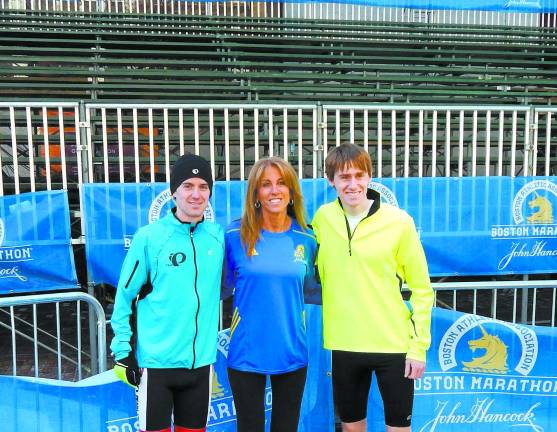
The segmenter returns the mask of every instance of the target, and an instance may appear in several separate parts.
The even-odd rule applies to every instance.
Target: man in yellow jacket
[[[385,419],[388,432],[410,431],[414,385],[414,380],[420,378],[425,370],[426,351],[431,343],[430,327],[433,296],[425,256],[412,218],[403,210],[381,202],[379,193],[368,188],[372,173],[370,156],[361,148],[352,144],[344,144],[333,149],[326,157],[326,176],[338,194],[338,199],[319,208],[312,223],[319,245],[317,261],[323,292],[324,347],[332,351],[333,392],[343,432],[363,432],[367,430],[367,404],[372,375],[375,372],[385,409]],[[411,293],[409,304],[403,301],[401,290],[403,282],[407,283]]]

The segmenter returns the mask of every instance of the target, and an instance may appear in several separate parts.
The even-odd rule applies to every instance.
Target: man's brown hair
[[[350,143],[345,143],[332,149],[327,155],[325,162],[325,171],[327,178],[331,181],[333,181],[335,172],[353,167],[361,170],[367,172],[370,177],[372,176],[372,168],[371,159],[368,153],[362,148]]]

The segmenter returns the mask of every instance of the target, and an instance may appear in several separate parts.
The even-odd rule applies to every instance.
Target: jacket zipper
[[[125,286],[125,288],[128,288],[129,284],[130,284],[133,277],[137,269],[139,264],[139,260],[136,260],[135,264],[133,269]]]
[[[361,222],[369,217],[373,214],[379,209],[380,203],[380,195],[375,191],[368,189],[367,196],[369,199],[373,199],[374,201],[369,209],[368,214],[360,220],[356,226],[353,232],[350,231],[350,226],[342,205],[340,198],[337,198],[338,203],[342,210],[345,220],[348,238],[349,254],[352,257],[351,248],[351,241],[357,228]]]
[[[351,244],[352,234],[351,232],[349,223],[347,218],[345,214],[344,215],[348,238],[349,255],[351,256]]]
[[[192,366],[191,369],[194,369],[195,367],[196,354],[195,345],[198,333],[198,319],[200,308],[200,299],[199,294],[197,288],[197,281],[198,271],[196,257],[196,252],[195,245],[193,239],[193,232],[195,228],[190,226],[190,240],[192,245],[195,271],[194,286],[197,302],[197,307],[195,319],[195,331],[192,348],[193,354]]]
[[[365,216],[355,227],[353,232],[350,231],[350,226],[345,213],[344,215],[348,237],[349,255],[352,256],[351,249],[351,241],[357,228],[361,222],[369,216]]]

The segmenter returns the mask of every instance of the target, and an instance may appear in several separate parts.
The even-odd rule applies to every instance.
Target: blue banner
[[[552,273],[557,271],[557,219],[553,212],[557,207],[557,177],[466,177],[462,178],[401,178],[374,179],[369,185],[380,192],[384,201],[403,208],[413,217],[422,240],[432,276],[465,275],[486,275]],[[172,205],[167,184],[98,184],[84,185],[87,258],[91,281],[117,284],[121,264],[134,233],[141,226],[167,213]],[[216,182],[206,217],[224,226],[241,216],[246,186],[245,182]],[[324,179],[307,179],[300,182],[310,220],[320,205],[335,199],[335,192]]]
[[[334,0],[333,3],[350,4],[366,6],[376,6],[417,9],[436,10],[462,10],[485,11],[516,12],[555,12],[557,9],[557,3],[553,0],[472,0],[468,1],[460,0],[369,0]],[[287,3],[297,3],[299,0],[286,0]],[[306,1],[309,3],[320,3],[320,1]]]
[[[5,377],[0,376],[0,419],[2,419],[2,430],[8,431],[47,432],[135,432],[139,430],[134,392],[131,388],[118,381],[112,370],[77,383],[40,379]],[[330,378],[326,375],[330,370],[329,354],[321,347],[321,309],[316,306],[309,306],[307,316],[308,330],[312,335],[309,346],[310,350],[308,374],[298,432],[334,432],[334,419]],[[226,371],[226,360],[229,342],[228,329],[219,333],[218,352],[217,361],[213,367],[211,404],[209,409],[207,432],[236,432],[236,413]],[[265,408],[268,431],[272,402],[272,393],[268,382],[265,398]]]
[[[416,381],[412,429],[416,432],[504,431],[519,430],[538,432],[555,430],[557,422],[557,329],[549,327],[535,327],[516,324],[435,308],[432,323],[432,345],[427,355],[427,371],[423,378]],[[368,406],[370,431],[383,430],[382,402],[375,388]]]
[[[27,292],[73,288],[77,287],[77,281],[71,244],[71,234],[67,193],[63,191],[45,191],[0,197],[0,294]]]
[[[155,184],[84,184],[82,188],[82,196],[84,211],[86,246],[86,253],[89,281],[96,283],[109,283],[116,286],[118,281],[121,266],[134,234],[138,228],[151,222],[167,212],[171,207],[171,198],[167,183]]]
[[[139,184],[85,184],[82,191],[83,195],[87,261],[89,280],[94,283],[109,283],[115,286],[117,285],[121,265],[132,238],[137,229],[167,214],[174,206],[167,183],[141,183]],[[233,220],[241,217],[245,193],[246,182],[234,181],[236,182],[215,182],[210,204],[205,213],[205,218],[218,223],[225,227]],[[308,211],[311,216],[323,202],[334,198],[334,192],[327,182],[322,180],[302,180],[302,187]]]
[[[552,432],[557,422],[557,333],[555,328],[519,325],[451,311],[434,308],[432,323],[432,345],[427,355],[427,371],[423,378],[416,381],[412,427],[415,432],[485,432],[522,430],[536,432]],[[78,383],[8,377],[0,377],[0,416],[4,430],[34,432],[54,431],[91,432],[136,432],[138,428],[133,390],[116,380],[112,370]],[[330,355],[322,348],[320,307],[308,306],[309,367],[298,432],[332,432],[334,428]],[[219,334],[219,354],[214,370],[208,432],[232,432],[236,430],[234,406],[225,368],[228,339],[228,331]],[[374,381],[368,408],[368,431],[384,430],[383,407]],[[272,403],[272,395],[268,388],[265,403],[268,418]]]
[[[383,199],[404,209],[413,217],[425,250],[431,276],[459,275],[489,275],[551,273],[557,271],[557,219],[553,214],[553,208],[557,208],[557,177],[464,177],[460,178],[439,178],[379,179],[374,187],[382,193]]]

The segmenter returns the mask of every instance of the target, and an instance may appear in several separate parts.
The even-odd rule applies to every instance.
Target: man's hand
[[[114,368],[114,372],[119,379],[126,384],[136,389],[139,385],[141,377],[141,373],[134,355],[133,352],[126,357],[119,360],[116,360],[116,364]]]
[[[411,379],[418,379],[422,377],[425,371],[425,366],[426,366],[425,362],[407,358],[405,366],[405,377]]]

